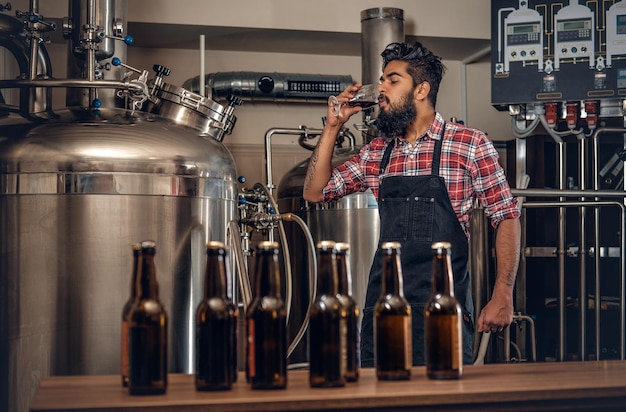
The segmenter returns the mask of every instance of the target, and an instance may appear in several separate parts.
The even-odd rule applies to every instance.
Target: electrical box
[[[608,99],[622,99],[626,97],[626,0],[491,0],[492,31],[491,41],[492,49],[492,105],[500,110],[508,110],[510,104],[542,103],[568,101],[582,101]]]

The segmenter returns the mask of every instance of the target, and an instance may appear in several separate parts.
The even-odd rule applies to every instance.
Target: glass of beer
[[[378,89],[380,85],[376,84],[366,84],[361,87],[352,98],[344,102],[340,102],[336,96],[332,95],[329,98],[329,103],[333,109],[335,116],[339,116],[341,107],[345,105],[350,106],[360,106],[364,109],[369,108],[379,103],[380,93]]]

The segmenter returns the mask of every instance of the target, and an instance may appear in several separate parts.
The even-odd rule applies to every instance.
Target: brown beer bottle
[[[410,380],[412,361],[411,308],[404,296],[402,272],[400,258],[400,242],[384,242],[382,246],[383,259],[382,270],[381,295],[375,304],[374,313],[374,339],[376,372],[378,380]]]
[[[338,297],[338,281],[334,247],[336,242],[330,241],[322,241],[317,244],[318,256],[318,263],[316,295],[310,309],[309,332],[310,343],[309,348],[309,381],[311,387],[340,387],[345,386],[346,356],[346,311]]]
[[[281,285],[278,261],[278,243],[266,241],[259,243],[256,249],[254,280],[255,285],[253,299],[246,311],[247,341],[246,372],[247,378],[251,385],[252,389],[282,389],[287,387],[287,337],[285,304],[281,292]]]
[[[155,394],[162,394],[166,392],[167,384],[167,315],[165,309],[159,299],[155,265],[154,259],[156,251],[155,241],[145,241],[141,243],[140,274],[137,284],[137,297],[131,309],[129,316],[129,391],[130,395]]]
[[[352,281],[349,258],[350,248],[349,243],[339,242],[335,244],[336,260],[338,283],[338,297],[346,311],[346,370],[345,377],[347,382],[354,382],[358,381],[359,375],[359,337],[358,324],[360,313],[359,307],[353,297],[352,292]]]
[[[132,245],[133,255],[133,263],[131,279],[131,292],[129,298],[123,307],[121,327],[121,372],[122,384],[125,388],[128,386],[129,376],[129,351],[128,342],[129,319],[128,317],[133,304],[137,296],[137,286],[138,276],[140,272],[139,267],[141,252],[141,244],[137,243]]]
[[[227,297],[228,255],[223,242],[212,241],[207,244],[207,258],[204,283],[204,293],[196,312],[196,365],[195,384],[197,390],[227,390],[232,388],[232,384],[235,380],[236,368],[233,364],[236,360],[236,345],[237,313],[234,303]]]
[[[462,312],[461,307],[454,295],[454,287],[451,262],[451,244],[447,242],[437,242],[432,245],[433,255],[432,284],[432,292],[425,309],[425,356],[428,379],[457,379],[462,376],[463,368],[462,329]]]

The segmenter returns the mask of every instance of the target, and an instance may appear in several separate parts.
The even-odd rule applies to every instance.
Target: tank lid
[[[387,7],[379,7],[377,8],[372,8],[361,11],[361,21],[373,19],[381,19],[386,18],[403,20],[404,13],[403,9]]]

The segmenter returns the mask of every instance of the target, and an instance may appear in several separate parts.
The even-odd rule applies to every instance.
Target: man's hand
[[[484,306],[480,313],[477,323],[478,331],[481,332],[500,332],[513,321],[513,308],[512,297],[504,292],[498,295],[494,292],[492,299]]]
[[[362,85],[361,83],[356,83],[356,84],[349,86],[338,95],[336,97],[340,105],[339,113],[336,112],[334,106],[329,97],[326,124],[327,126],[333,128],[342,127],[348,120],[351,116],[363,110],[357,106],[352,107],[344,104],[353,97]]]
[[[332,158],[336,140],[342,127],[351,116],[361,111],[361,107],[353,107],[342,104],[338,116],[335,110],[330,98],[327,107],[327,117],[325,125],[319,140],[310,159],[304,183],[303,192],[303,198],[310,202],[319,202],[323,201],[323,190],[330,178],[332,169]],[[339,103],[345,103],[356,93],[362,84],[358,83],[348,87],[337,96]]]

